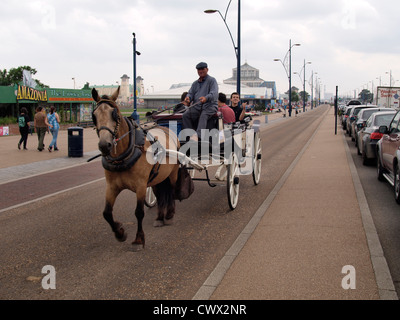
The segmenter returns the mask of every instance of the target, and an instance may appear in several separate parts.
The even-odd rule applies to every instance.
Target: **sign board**
[[[20,86],[19,84],[17,91],[17,100],[27,100],[34,101],[47,102],[47,94],[46,90],[39,90],[35,89],[25,86]]]
[[[3,127],[0,127],[0,136],[8,136],[9,134],[9,127],[7,126]]]
[[[376,105],[379,107],[392,108],[398,108],[399,106],[400,92],[400,87],[377,87]]]

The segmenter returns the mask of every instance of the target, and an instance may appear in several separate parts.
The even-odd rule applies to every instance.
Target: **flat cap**
[[[196,69],[199,69],[208,68],[208,67],[207,63],[203,62],[201,62],[196,65]]]

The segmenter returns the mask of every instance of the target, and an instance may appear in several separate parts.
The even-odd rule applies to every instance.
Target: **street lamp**
[[[214,9],[205,10],[204,12],[208,14],[212,14],[218,12],[222,19],[228,31],[231,38],[237,60],[237,92],[240,98],[241,70],[240,66],[241,67],[240,63],[241,57],[241,46],[240,39],[241,41],[240,32],[241,11],[240,0],[238,0],[238,17],[237,38],[237,44],[236,46],[231,32],[227,24],[226,19],[229,8],[232,0],[230,0],[226,9],[224,17],[219,10],[212,10]]]
[[[291,101],[292,103],[291,90],[291,65],[291,51],[292,47],[297,46],[302,46],[299,43],[291,45],[291,38],[289,44],[289,49],[285,56],[283,61],[280,59],[274,59],[274,61],[280,61],[282,64],[285,70],[288,77],[289,83],[289,117],[291,117],[292,108]],[[285,64],[287,58],[289,58],[288,60],[289,64],[288,69]]]
[[[136,50],[136,38],[135,33],[132,33],[133,37],[133,83],[133,112],[131,115],[131,116],[134,120],[138,122],[139,120],[139,116],[137,112],[137,93],[136,84],[136,55],[140,55],[141,53],[137,51]]]
[[[300,72],[300,76],[303,71],[304,71],[303,78],[303,112],[305,112],[305,108],[306,104],[305,100],[306,100],[305,83],[305,75],[306,73],[305,68],[306,64],[312,64],[312,62],[308,62],[306,63],[304,58],[304,64]]]
[[[74,90],[76,88],[75,83],[75,78],[72,78],[72,79],[74,83]]]

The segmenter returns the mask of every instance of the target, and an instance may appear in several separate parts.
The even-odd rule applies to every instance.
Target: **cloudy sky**
[[[91,85],[116,84],[124,73],[133,78],[133,59],[132,32],[136,32],[137,50],[142,53],[137,58],[137,74],[144,78],[145,90],[156,91],[167,90],[173,83],[192,82],[198,77],[194,66],[202,60],[209,64],[209,73],[220,82],[230,77],[237,62],[231,38],[219,14],[204,14],[205,9],[218,9],[224,14],[230,0],[65,0],[2,0],[0,15],[0,70],[26,65],[36,68],[38,72],[35,77],[53,88],[73,88],[75,79],[76,88],[81,88],[87,81]],[[306,79],[310,80],[313,70],[327,92],[334,92],[337,85],[341,94],[354,94],[354,90],[376,87],[379,83],[389,85],[390,70],[396,85],[400,86],[400,39],[399,0],[241,0],[241,26],[242,64],[246,62],[260,70],[260,77],[265,80],[276,81],[278,91],[283,92],[288,89],[288,80],[284,68],[280,62],[274,62],[275,57],[283,60],[289,48],[289,40],[302,46],[292,48],[292,72],[300,72],[304,61],[313,63],[306,66]],[[232,0],[227,17],[227,22],[236,43],[237,27],[237,0]],[[291,84],[301,88],[300,76],[293,74]],[[311,92],[307,83],[306,90]]]

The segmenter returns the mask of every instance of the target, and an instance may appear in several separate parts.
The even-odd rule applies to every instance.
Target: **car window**
[[[364,110],[362,114],[361,116],[360,114],[360,119],[362,116],[362,120],[363,118],[364,120],[369,118],[373,113],[377,111],[376,109],[367,110],[369,109],[365,110]]]
[[[374,125],[378,127],[381,126],[389,126],[390,123],[393,118],[393,115],[395,114],[387,114],[383,115],[377,115],[375,118],[375,123]]]
[[[372,118],[374,117],[369,117],[367,121],[366,122],[366,127],[371,127],[373,123],[372,124],[373,120]],[[375,117],[375,124],[377,120],[376,119]]]
[[[389,132],[390,130],[390,134],[396,133],[399,132],[398,123],[399,125],[400,112],[398,112],[394,117],[390,125]]]

